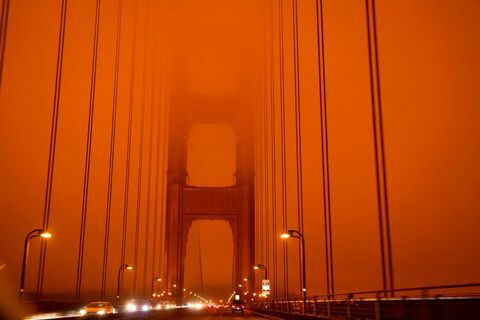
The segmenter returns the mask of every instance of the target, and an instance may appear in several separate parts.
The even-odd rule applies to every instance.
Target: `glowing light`
[[[283,233],[279,236],[283,239],[288,239],[290,236],[290,234],[288,233]]]
[[[52,234],[49,232],[45,231],[43,232],[39,235],[43,238],[46,238],[47,239],[52,237]]]
[[[126,306],[127,313],[128,312],[133,312],[137,311],[137,305],[133,303],[128,303]]]
[[[85,315],[87,313],[86,310],[82,309],[79,311],[80,316],[81,315]]]
[[[104,315],[105,314],[105,310],[100,310],[96,312],[98,313],[96,314],[100,315]]]

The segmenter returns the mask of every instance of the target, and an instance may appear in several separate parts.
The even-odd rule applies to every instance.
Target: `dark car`
[[[231,303],[231,307],[232,313],[238,311],[243,313],[244,311],[245,306],[243,302],[244,301],[239,300],[235,300]]]

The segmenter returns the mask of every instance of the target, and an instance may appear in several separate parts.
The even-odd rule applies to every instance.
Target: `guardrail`
[[[300,314],[316,316],[369,320],[422,320],[426,319],[441,320],[480,319],[480,290],[474,292],[470,289],[480,289],[480,283],[471,283],[468,284],[406,288],[391,290],[383,290],[354,292],[325,296],[308,297],[305,301],[301,298],[287,299],[278,299],[254,302],[250,304],[252,309],[259,311],[277,312],[291,314]]]

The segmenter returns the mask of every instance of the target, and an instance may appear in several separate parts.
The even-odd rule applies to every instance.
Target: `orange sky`
[[[395,276],[397,287],[479,281],[480,254],[476,247],[479,241],[480,132],[479,41],[480,4],[475,0],[410,0],[398,2],[377,0],[380,64]],[[141,208],[145,214],[150,118],[162,116],[152,129],[154,138],[159,132],[160,154],[153,153],[154,173],[157,165],[164,174],[168,116],[194,104],[208,111],[211,106],[252,117],[243,132],[256,134],[257,197],[256,214],[256,259],[273,269],[273,243],[281,244],[277,235],[283,228],[272,226],[272,172],[265,169],[265,160],[272,162],[271,145],[260,141],[270,129],[259,116],[271,100],[267,93],[272,80],[264,69],[270,34],[264,35],[267,0],[205,0],[163,1],[143,0],[139,2],[139,17],[135,74],[132,159],[130,180],[129,219],[134,219],[136,205],[142,96],[146,105]],[[327,94],[330,148],[334,267],[337,292],[381,288],[373,150],[364,0],[324,0],[325,18]],[[0,264],[7,264],[0,271],[14,286],[18,283],[23,237],[42,222],[59,24],[59,0],[12,1],[0,99],[0,235]],[[95,1],[69,0],[51,224],[54,235],[49,245],[45,290],[48,295],[71,293],[74,288],[81,204]],[[318,84],[314,0],[299,0],[300,65],[305,234],[306,238],[309,294],[325,294],[323,224],[320,156]],[[108,156],[112,102],[117,0],[103,0],[102,7],[95,118],[83,290],[86,297],[94,299],[99,291],[108,171]],[[125,0],[120,69],[118,123],[113,194],[111,248],[109,261],[108,296],[114,296],[119,258],[124,189],[134,2]],[[285,73],[288,227],[297,228],[291,1],[284,1]],[[229,229],[220,222],[201,222],[202,252],[221,251],[217,258],[223,261],[232,259]],[[277,180],[280,175],[280,120],[278,20],[274,19],[274,90]],[[215,256],[205,255],[204,280],[216,284],[205,293],[220,297],[231,289],[230,270],[217,274]],[[289,294],[298,294],[298,261],[296,243],[289,243]],[[191,243],[187,252],[187,285],[198,286],[196,250]],[[30,253],[27,289],[34,290],[39,248],[34,240]],[[197,163],[208,163],[209,153],[196,153],[189,164],[193,180]],[[279,294],[283,294],[283,269],[269,271]],[[132,223],[128,231],[127,259],[133,258]],[[280,180],[276,186],[277,219],[281,218]],[[222,175],[212,164],[212,175],[231,182],[231,170]],[[159,212],[163,212],[162,200],[165,179],[159,180]],[[222,245],[209,237],[218,227],[221,231]],[[154,240],[158,243],[160,260],[163,226]],[[143,288],[143,261],[139,268],[140,292]],[[142,261],[145,232],[142,228],[140,256]],[[219,145],[229,139],[209,135]],[[221,152],[216,153],[229,159],[233,154]],[[270,196],[264,197],[266,179]],[[156,273],[164,272],[158,262]]]

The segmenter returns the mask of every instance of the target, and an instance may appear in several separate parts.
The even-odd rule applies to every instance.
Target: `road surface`
[[[170,316],[160,315],[157,317],[148,317],[148,319],[157,320],[163,319],[188,320],[239,320],[243,319],[256,320],[266,320],[266,318],[255,315],[249,312],[241,313],[233,313],[229,311],[219,311],[197,310],[188,310],[190,311],[183,312],[179,314],[171,315]]]
[[[32,316],[25,319],[28,320],[45,320],[49,319],[76,320],[80,319],[87,320],[93,319],[116,320],[240,320],[244,319],[255,320],[266,320],[266,318],[255,315],[252,313],[247,311],[244,313],[233,313],[229,310],[217,311],[212,311],[207,309],[201,310],[179,308],[170,310],[145,312],[125,313],[106,315],[101,317],[97,316],[92,316],[68,315],[65,313],[55,313]]]

